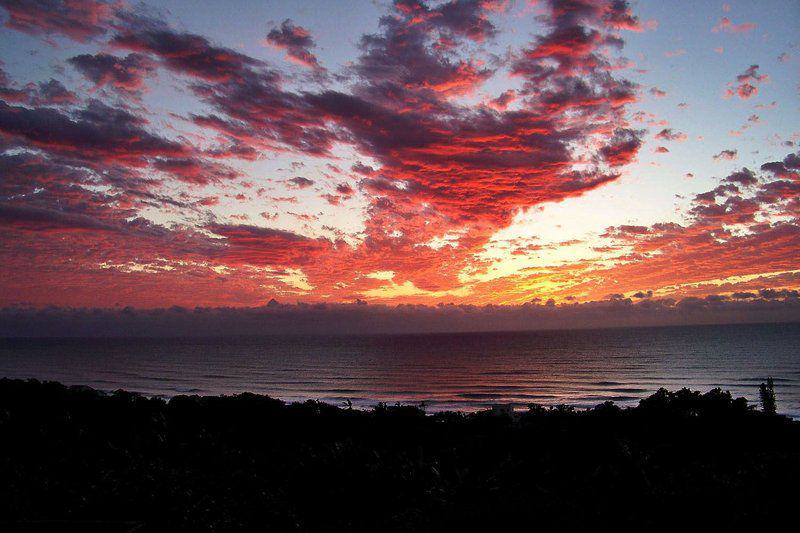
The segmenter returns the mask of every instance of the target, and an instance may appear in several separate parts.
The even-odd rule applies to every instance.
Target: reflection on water
[[[85,384],[103,390],[126,389],[166,397],[178,394],[226,394],[248,391],[261,393],[291,401],[313,398],[339,404],[349,399],[357,406],[373,406],[377,401],[426,403],[429,410],[457,409],[474,410],[496,403],[569,403],[583,408],[609,399],[623,405],[632,405],[662,386],[673,390],[684,386],[704,391],[717,386],[756,401],[758,384],[768,376],[774,376],[780,411],[800,419],[800,324],[783,325],[717,326],[510,333],[452,334],[358,337],[173,339],[161,340],[0,340],[0,376],[54,380],[70,384]]]

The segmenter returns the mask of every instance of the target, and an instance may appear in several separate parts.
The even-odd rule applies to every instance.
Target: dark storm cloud
[[[166,154],[178,156],[187,153],[187,148],[179,143],[157,136],[144,129],[144,120],[123,109],[110,107],[96,100],[91,100],[86,107],[67,113],[51,108],[31,108],[11,106],[0,101],[0,131],[35,147],[86,159],[101,157],[135,165],[142,164],[141,157]]]
[[[175,31],[162,21],[148,17],[128,13],[118,32],[110,41],[113,46],[144,54],[151,54],[157,57],[165,67],[175,72],[195,77],[208,82],[220,82],[240,78],[252,67],[262,64],[258,60],[230,49],[214,45],[205,37],[195,34]]]
[[[368,83],[364,88],[372,98],[384,98],[392,94],[401,100],[411,97],[410,91],[422,91],[421,97],[433,108],[441,107],[435,94],[453,95],[469,93],[492,74],[492,69],[481,67],[468,60],[452,59],[444,52],[431,45],[432,33],[436,31],[436,26],[430,23],[415,23],[415,15],[402,10],[399,17],[386,16],[381,19],[381,33],[364,35],[361,40],[362,55],[353,67],[354,72]]]
[[[0,174],[3,178],[0,182],[0,195],[8,197],[23,196],[35,189],[44,189],[66,184],[79,183],[91,183],[96,180],[96,176],[90,169],[73,164],[71,161],[55,160],[36,154],[25,152],[6,152],[0,154]]]
[[[70,91],[59,81],[51,78],[50,80],[36,84],[29,84],[22,88],[18,88],[9,78],[2,67],[4,62],[0,61],[0,100],[9,103],[20,103],[34,105],[67,105],[75,103],[79,100],[76,95]]]
[[[395,8],[417,22],[427,22],[442,31],[449,32],[455,35],[465,37],[477,42],[481,42],[487,38],[496,36],[497,31],[494,25],[488,18],[488,13],[495,11],[504,11],[507,7],[505,2],[498,0],[455,0],[443,3],[435,7],[431,8],[424,2],[417,0],[395,0]]]
[[[155,69],[153,62],[143,55],[134,53],[121,57],[103,53],[93,54],[84,54],[73,57],[68,60],[75,68],[98,87],[109,85],[118,90],[129,93],[137,93],[143,89],[145,78],[153,73]]]
[[[757,184],[758,180],[754,173],[749,169],[745,167],[739,170],[732,173],[723,180],[730,183],[738,184],[744,186],[749,186]]]
[[[0,203],[0,226],[22,230],[36,231],[83,230],[117,231],[117,228],[86,215],[46,209],[30,206],[17,206]]]
[[[46,308],[41,310],[11,307],[0,309],[0,336],[134,336],[149,337],[172,336],[216,336],[294,334],[358,334],[493,331],[632,326],[773,322],[800,321],[800,301],[796,291],[777,291],[766,289],[755,294],[733,299],[712,295],[706,298],[687,298],[680,300],[640,298],[638,302],[618,297],[591,303],[554,305],[528,304],[516,306],[443,305],[439,306],[409,305],[396,306],[352,304],[281,304],[274,301],[264,307],[248,308],[93,309]]]
[[[40,82],[37,86],[37,91],[32,99],[32,103],[36,105],[66,105],[78,103],[78,98],[76,94],[69,90],[59,81],[51,78],[48,82]]]
[[[7,27],[33,35],[62,35],[80,42],[85,42],[106,33],[113,18],[117,5],[110,2],[91,0],[0,0],[0,6],[6,10],[8,15]]]
[[[800,181],[800,152],[789,154],[781,161],[775,161],[766,163],[761,166],[761,170],[769,172],[780,178]]]

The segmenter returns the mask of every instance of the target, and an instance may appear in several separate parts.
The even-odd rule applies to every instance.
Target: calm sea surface
[[[448,409],[475,410],[497,403],[540,404],[566,403],[585,408],[609,399],[623,405],[633,405],[660,387],[671,389],[687,387],[704,391],[717,386],[756,401],[758,385],[769,375],[775,378],[779,411],[800,419],[800,324],[783,324],[532,332],[340,337],[274,337],[252,338],[113,340],[60,339],[40,340],[0,340],[0,376],[51,380],[109,390],[121,388],[155,396],[228,394],[249,391],[293,401],[312,398],[340,404],[349,399],[357,406],[371,406],[380,401],[410,403],[425,402],[429,411]]]

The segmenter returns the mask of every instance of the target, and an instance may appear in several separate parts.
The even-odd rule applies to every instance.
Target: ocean
[[[290,401],[320,400],[342,406],[349,400],[355,407],[370,407],[379,402],[424,405],[428,411],[454,410],[474,411],[496,404],[569,404],[582,408],[610,400],[622,405],[634,405],[661,387],[676,389],[683,387],[706,391],[716,386],[757,403],[759,384],[769,376],[774,377],[779,412],[800,419],[800,324],[769,324],[554,331],[409,335],[146,339],[0,339],[0,376],[56,381],[110,391],[120,388],[150,396],[169,397],[181,394],[218,395],[250,391]]]

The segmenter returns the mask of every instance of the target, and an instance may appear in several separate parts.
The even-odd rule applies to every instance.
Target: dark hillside
[[[454,413],[426,415],[419,408],[381,405],[370,411],[349,410],[315,402],[288,405],[269,397],[246,394],[229,397],[177,397],[167,402],[121,391],[111,394],[57,384],[2,379],[0,391],[0,530],[90,531],[94,527],[108,531],[397,531],[490,530],[591,527],[735,526],[759,528],[782,521],[795,510],[800,476],[800,422],[764,414],[724,392],[660,391],[627,411],[608,403],[580,413],[566,407],[547,409],[537,406],[513,417]]]

